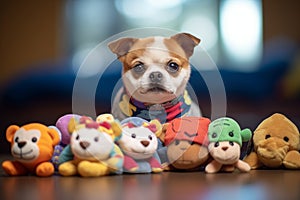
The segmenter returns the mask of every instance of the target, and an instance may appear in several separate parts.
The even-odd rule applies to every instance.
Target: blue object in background
[[[36,70],[18,77],[0,91],[1,93],[2,101],[5,105],[18,106],[24,106],[46,99],[50,99],[59,103],[60,100],[66,99],[71,101],[72,97],[73,87],[76,76],[71,70],[58,70],[60,71],[49,70],[49,68],[59,69],[68,69],[65,62],[61,66],[49,67],[40,66],[40,70]],[[231,70],[221,69],[220,73],[222,77],[226,91],[227,97],[241,97],[254,100],[266,98],[272,96],[276,89],[277,84],[287,70],[288,62],[284,60],[279,60],[279,61],[265,64],[264,66],[259,67],[259,70],[252,72],[240,72]],[[117,61],[112,63],[104,73],[101,78],[98,84],[95,99],[96,102],[101,102],[101,105],[108,109],[111,105],[111,98],[115,85],[121,78],[121,71],[122,67],[120,62]],[[196,94],[201,97],[209,95],[206,84],[201,76],[202,74],[208,77],[215,72],[207,71],[200,71],[201,75],[194,68],[190,79],[190,83]]]

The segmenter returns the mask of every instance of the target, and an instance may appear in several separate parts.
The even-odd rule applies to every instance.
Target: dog
[[[191,73],[191,67],[189,63],[189,58],[193,55],[195,47],[200,43],[200,39],[188,33],[179,33],[169,37],[163,37],[159,36],[143,38],[121,38],[111,42],[108,45],[109,49],[115,54],[123,66],[122,75],[123,86],[116,94],[113,103],[111,112],[117,119],[122,120],[128,117],[136,116],[148,120],[157,119],[162,123],[168,122],[175,118],[186,115],[191,116],[201,116],[201,112],[199,107],[196,103],[192,101],[186,89]]]

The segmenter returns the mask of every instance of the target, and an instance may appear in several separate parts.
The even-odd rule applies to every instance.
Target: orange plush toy
[[[300,169],[300,155],[299,151],[300,147],[299,132],[295,124],[282,114],[276,113],[261,122],[254,132],[253,138],[254,150],[251,154],[244,159],[250,165],[252,169],[255,169],[263,167],[272,168],[277,168],[284,167],[290,169]]]
[[[208,149],[208,139],[207,135],[210,122],[209,118],[199,117],[186,116],[174,119],[170,122],[163,125],[163,129],[160,134],[158,133],[158,137],[163,144],[163,146],[159,147],[158,151],[164,170],[179,171],[190,171],[201,170],[207,163],[210,157]]]
[[[12,125],[7,128],[6,135],[7,140],[11,143],[11,153],[15,159],[15,161],[5,161],[1,164],[4,170],[8,175],[14,176],[31,174],[32,173],[42,177],[47,176],[51,176],[54,172],[54,167],[50,160],[53,154],[54,146],[58,144],[60,140],[60,136],[58,131],[54,128],[50,128],[42,124],[36,123],[32,123],[20,127],[16,125]]]

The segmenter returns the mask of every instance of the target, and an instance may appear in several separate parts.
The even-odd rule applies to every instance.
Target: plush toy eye
[[[16,137],[15,140],[16,143],[18,143],[19,139],[19,137]]]
[[[234,136],[234,134],[232,130],[230,133],[229,131],[229,136],[232,137]]]
[[[180,141],[179,140],[175,140],[175,145],[179,145]]]
[[[265,137],[265,139],[267,139],[271,137],[270,134],[267,134]]]
[[[230,141],[229,140],[229,145],[234,146],[234,142]]]
[[[153,139],[151,135],[148,136],[149,140],[152,140]]]
[[[99,140],[98,136],[97,138],[96,136],[94,139],[95,142],[98,142]]]
[[[134,133],[132,134],[131,135],[132,138],[136,138],[136,134]]]
[[[78,140],[80,140],[78,139],[80,138],[78,134],[75,139]]]
[[[213,133],[212,136],[212,138],[216,138],[217,137],[217,133]]]
[[[216,142],[214,145],[214,147],[218,147],[219,146],[219,142]]]
[[[37,138],[35,137],[33,137],[32,140],[33,143],[36,143],[37,142]]]
[[[284,139],[284,141],[288,142],[289,140],[289,138],[285,136],[283,139]]]

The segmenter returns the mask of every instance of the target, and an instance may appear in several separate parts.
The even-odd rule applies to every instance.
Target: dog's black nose
[[[163,74],[160,72],[152,72],[149,76],[149,77],[151,81],[151,82],[156,83],[161,82],[162,78],[163,78]]]

